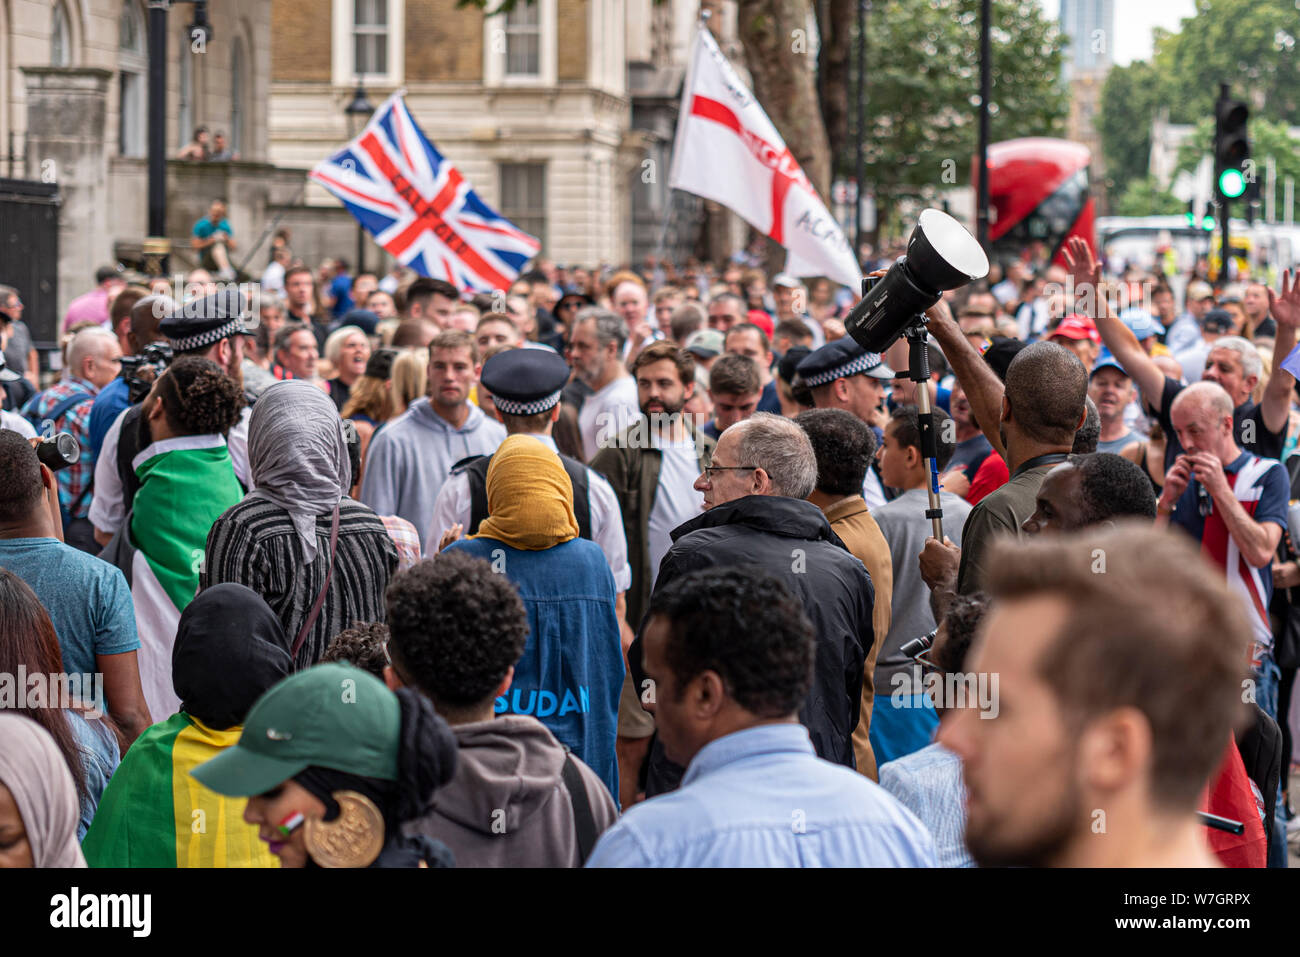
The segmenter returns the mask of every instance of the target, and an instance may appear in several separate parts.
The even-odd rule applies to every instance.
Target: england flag
[[[463,290],[486,291],[507,289],[540,247],[538,239],[524,233],[485,204],[455,167],[432,145],[414,121],[398,91],[381,106],[358,137],[312,170],[310,177],[338,197],[381,247],[422,276],[443,279]]]
[[[706,28],[699,27],[680,110],[669,185],[721,203],[788,250],[785,272],[798,276],[825,276],[857,291],[861,281],[860,269],[853,249],[759,103],[743,83]]]

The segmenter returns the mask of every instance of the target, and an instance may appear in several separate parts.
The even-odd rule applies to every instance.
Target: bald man
[[[626,364],[630,365],[642,348],[654,340],[662,338],[662,334],[656,329],[654,317],[649,308],[649,301],[646,289],[642,284],[631,281],[623,281],[616,286],[611,301],[613,308],[625,321],[629,334],[623,357]]]
[[[99,552],[87,517],[92,497],[95,457],[89,441],[89,418],[94,398],[119,374],[122,352],[116,336],[105,327],[87,327],[75,334],[68,346],[64,378],[49,389],[30,400],[24,411],[42,433],[70,432],[81,447],[78,462],[57,472],[60,504],[64,512],[64,539],[67,544],[90,553]]]
[[[1258,684],[1254,697],[1259,706],[1276,719],[1279,673],[1272,654],[1273,638],[1267,610],[1273,592],[1272,559],[1288,520],[1289,480],[1285,467],[1277,460],[1265,459],[1243,450],[1234,437],[1234,404],[1229,394],[1217,383],[1203,381],[1184,388],[1172,402],[1171,418],[1183,449],[1167,472],[1157,509],[1157,525],[1176,525],[1200,544],[1202,555],[1223,568],[1231,588],[1242,597],[1256,637],[1251,656]]]

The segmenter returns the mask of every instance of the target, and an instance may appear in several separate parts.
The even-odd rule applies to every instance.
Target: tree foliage
[[[979,52],[979,0],[932,0],[926,3],[875,3],[869,24],[867,62],[868,134],[865,138],[868,183],[885,205],[906,198],[928,200],[956,185],[968,184],[978,137]],[[993,4],[990,142],[1026,136],[1061,136],[1068,111],[1068,91],[1061,77],[1063,38],[1036,1],[1018,0]]]
[[[1168,108],[1171,123],[1202,124],[1212,121],[1214,104],[1221,83],[1229,83],[1233,94],[1250,102],[1252,135],[1261,121],[1300,125],[1300,21],[1295,0],[1198,0],[1196,16],[1184,19],[1178,32],[1157,31],[1151,60],[1111,69],[1102,92],[1099,126],[1108,179],[1120,186],[1145,176],[1149,164],[1151,123],[1161,108]],[[1198,141],[1207,150],[1210,140],[1202,136]]]
[[[1186,203],[1179,200],[1170,192],[1161,188],[1154,177],[1148,175],[1129,180],[1123,193],[1115,203],[1115,215],[1128,216],[1175,215],[1186,211]]]

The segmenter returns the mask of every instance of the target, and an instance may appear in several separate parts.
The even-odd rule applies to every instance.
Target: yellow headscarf
[[[535,438],[523,434],[507,437],[492,457],[486,477],[486,489],[489,518],[483,521],[475,537],[490,537],[520,550],[544,550],[577,537],[580,530],[574,513],[572,483],[557,455]]]

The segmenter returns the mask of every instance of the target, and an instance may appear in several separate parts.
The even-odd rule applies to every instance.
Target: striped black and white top
[[[214,523],[206,541],[206,558],[200,577],[200,589],[226,582],[240,583],[259,593],[280,619],[291,645],[325,582],[329,565],[331,512],[317,517],[317,553],[314,562],[305,566],[301,544],[288,512],[275,504],[254,496],[230,508]],[[378,516],[369,508],[346,497],[341,502],[335,571],[322,610],[296,657],[295,667],[302,670],[320,660],[331,638],[356,622],[382,622],[385,617],[384,593],[399,563],[396,548]]]

